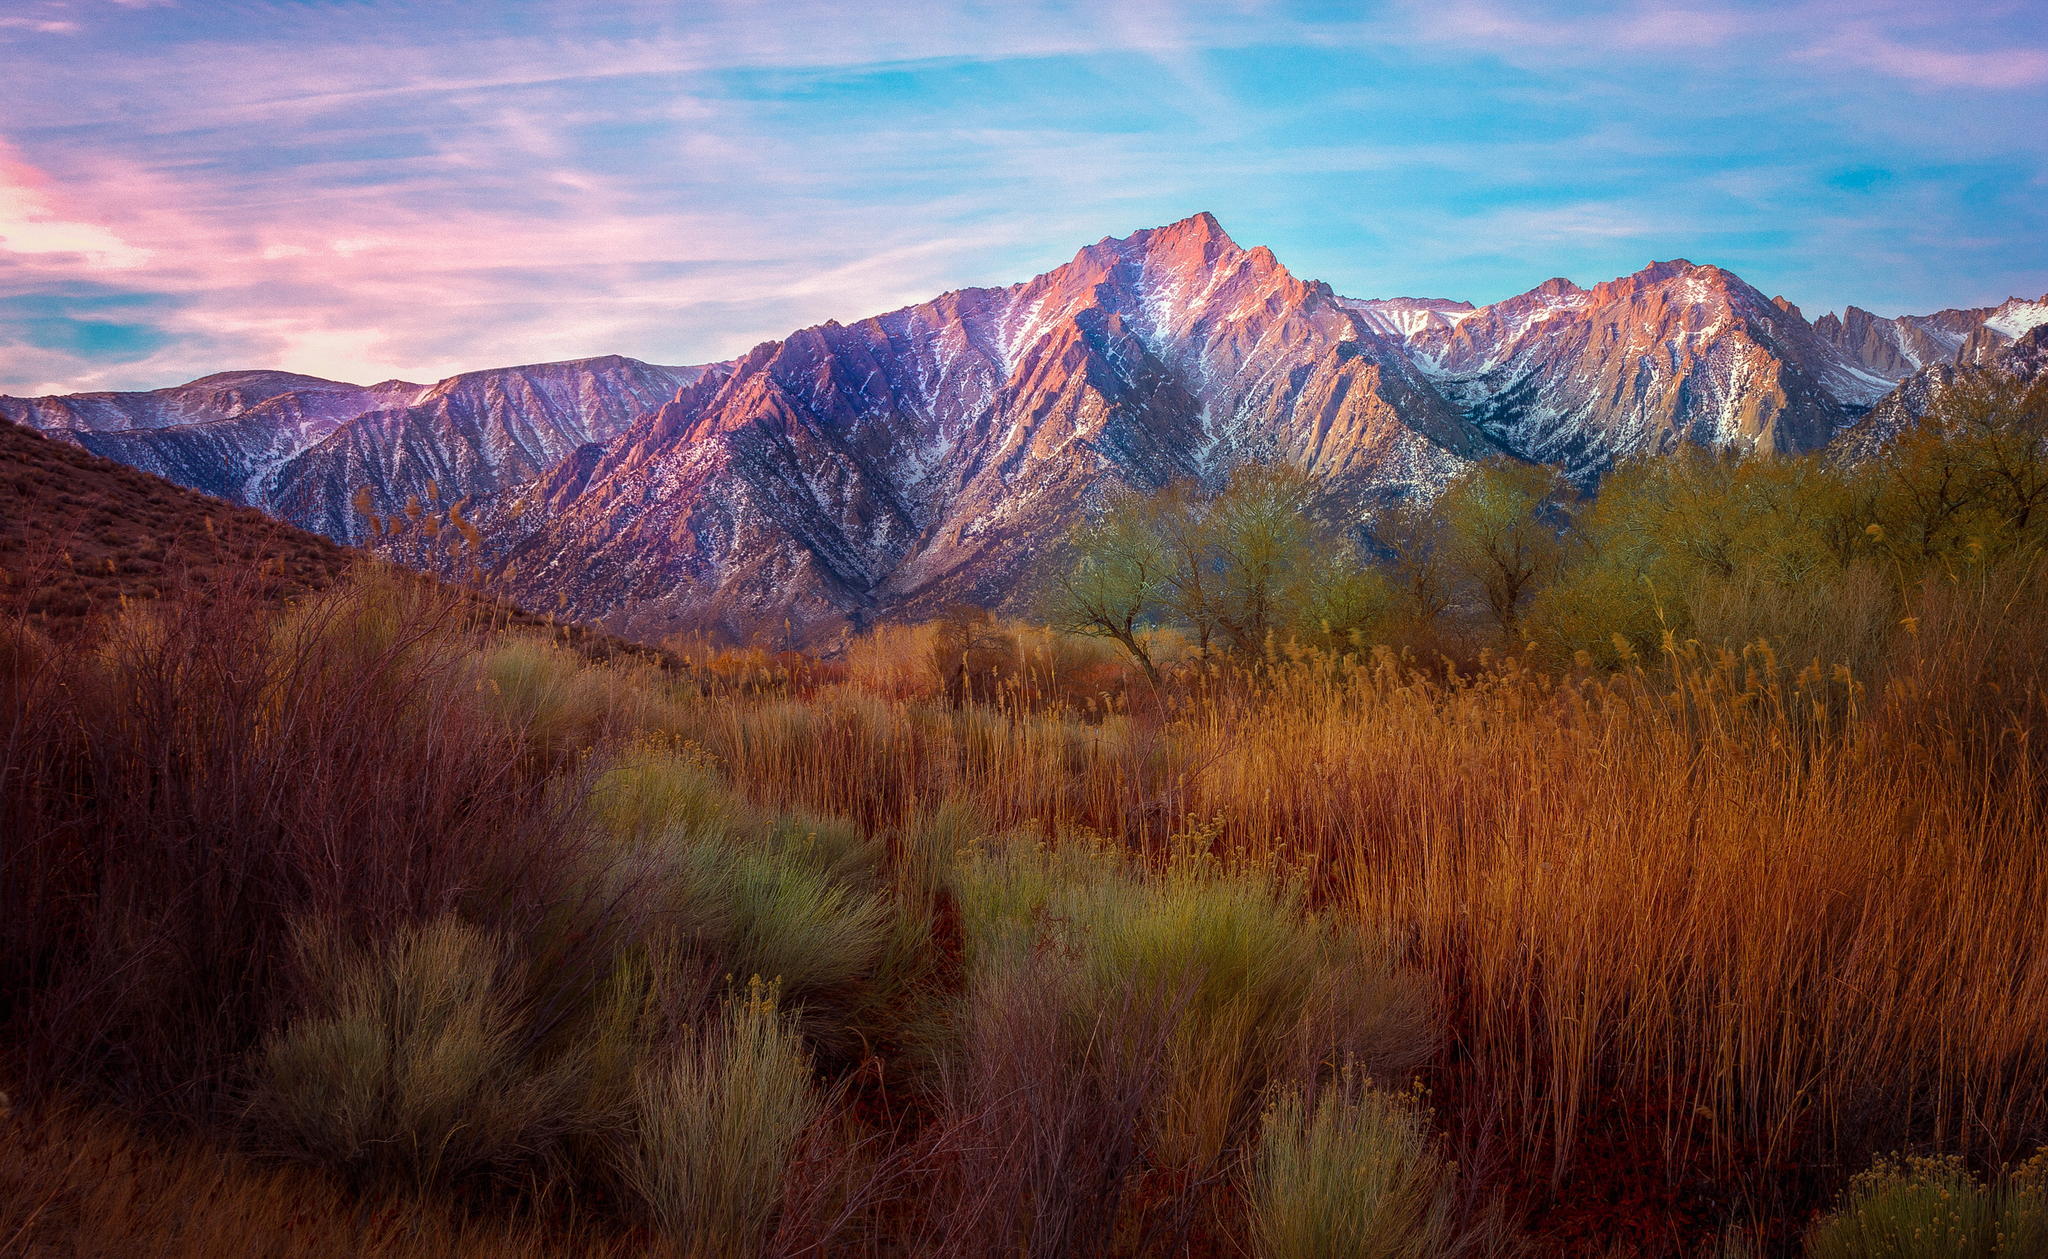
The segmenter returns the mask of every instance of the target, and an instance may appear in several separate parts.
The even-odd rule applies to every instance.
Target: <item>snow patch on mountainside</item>
[[[2032,329],[2048,323],[2048,294],[2041,299],[2030,301],[2012,299],[2003,304],[1985,321],[1984,326],[2015,340]]]
[[[1361,315],[1372,331],[1404,342],[1428,328],[1452,326],[1473,314],[1476,309],[1471,302],[1437,298],[1403,298],[1386,299],[1340,299],[1345,307]]]

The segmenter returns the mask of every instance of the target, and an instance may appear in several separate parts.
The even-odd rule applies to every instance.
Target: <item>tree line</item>
[[[1068,539],[1070,560],[1050,582],[1044,613],[1059,628],[1114,639],[1155,684],[1169,652],[1254,665],[1290,643],[1341,653],[1383,645],[1456,657],[1492,648],[1587,664],[1614,664],[1684,639],[1773,645],[1837,658],[1896,623],[1899,606],[1918,582],[2038,557],[2048,538],[2048,377],[2030,384],[1988,374],[1959,380],[1936,397],[1931,412],[1876,454],[1743,455],[1691,446],[1624,459],[1587,491],[1551,468],[1503,457],[1474,463],[1436,497],[1393,503],[1358,516],[1311,473],[1280,463],[1244,463],[1218,489],[1181,481],[1156,491],[1119,490]]]

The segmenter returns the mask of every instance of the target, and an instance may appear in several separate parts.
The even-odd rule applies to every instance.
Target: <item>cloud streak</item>
[[[1808,54],[1817,59],[1834,59],[1922,85],[2001,92],[2048,87],[2048,49],[2019,47],[1976,50],[1954,50],[1905,43],[1871,30],[1858,30],[1823,41]]]
[[[1022,279],[1093,239],[1206,209],[1306,273],[1360,294],[1424,291],[1489,300],[1561,272],[1589,282],[1677,253],[1723,263],[1805,305],[1941,306],[2048,288],[2040,186],[2048,176],[2040,55],[1991,21],[1930,27],[1911,7],[1632,3],[1587,7],[1452,0],[1343,18],[1285,4],[932,4],[917,11],[822,3],[268,6],[253,2],[231,23],[210,6],[36,5],[0,35],[35,42],[44,77],[90,90],[21,93],[0,117],[0,392],[160,385],[229,366],[274,366],[360,380],[426,379],[477,366],[620,351],[663,362],[709,361],[823,318],[853,319],[954,287]]]

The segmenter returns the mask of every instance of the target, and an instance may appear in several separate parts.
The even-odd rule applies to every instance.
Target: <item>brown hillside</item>
[[[61,636],[127,601],[152,600],[186,587],[227,589],[263,600],[286,599],[325,587],[356,564],[384,562],[263,514],[178,485],[0,419],[0,616],[24,616]],[[491,623],[546,630],[593,659],[629,654],[673,664],[667,653],[521,610],[487,595],[476,597],[481,615]]]
[[[264,597],[283,597],[321,587],[347,569],[360,554],[259,513],[171,483],[10,422],[0,421],[0,611],[27,615],[57,630],[129,599],[154,599],[176,585],[210,586],[230,579],[252,581]]]

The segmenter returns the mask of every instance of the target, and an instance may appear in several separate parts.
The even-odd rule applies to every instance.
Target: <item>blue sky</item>
[[[1269,244],[1294,271],[1354,296],[1429,295],[1492,301],[1561,274],[1589,284],[1671,256],[1721,264],[1816,315],[1851,302],[1889,314],[2048,292],[2048,0],[1540,3],[1500,0],[1368,4],[982,3],[388,3],[383,0],[0,0],[0,49],[13,85],[0,99],[0,392],[156,387],[227,367],[279,367],[364,381],[610,352],[675,363],[719,359],[808,323],[860,317],[960,286],[1013,282],[1062,262],[1084,243],[1211,209],[1242,244]]]

